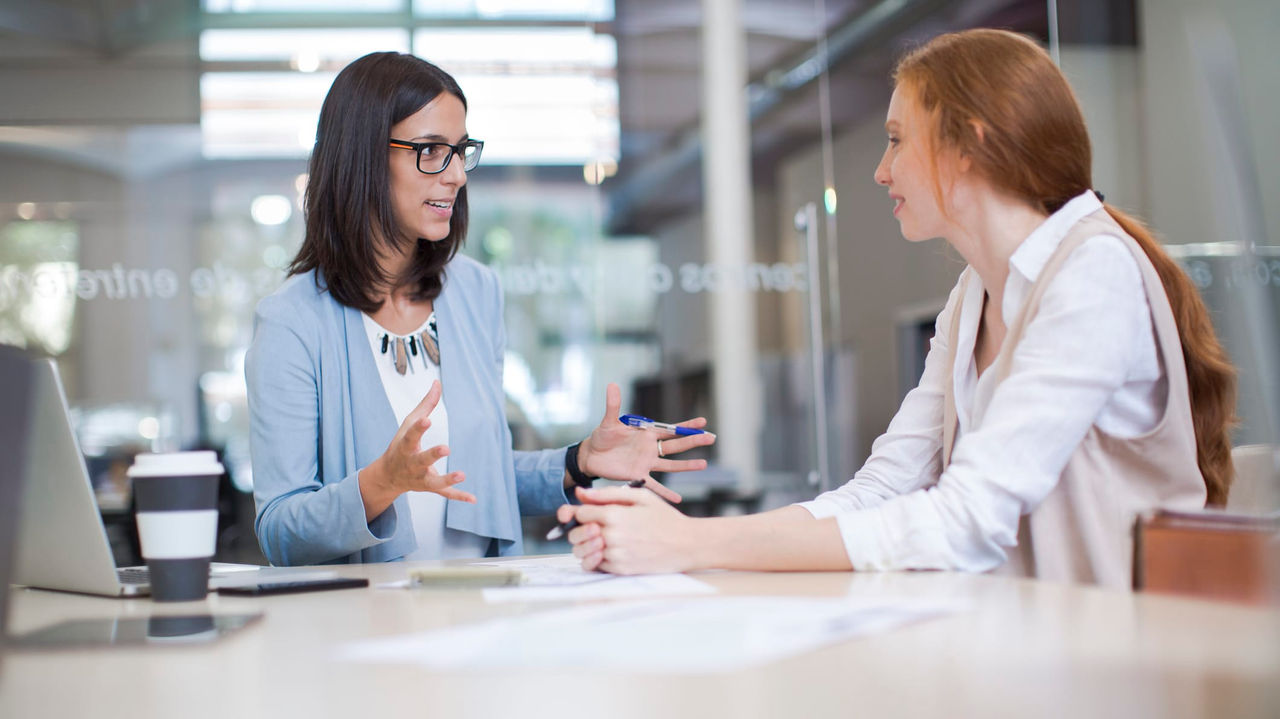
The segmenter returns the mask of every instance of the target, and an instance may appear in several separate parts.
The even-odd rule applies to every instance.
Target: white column
[[[756,311],[755,299],[738,280],[752,259],[753,244],[749,122],[746,93],[747,77],[745,35],[740,16],[741,0],[702,0],[702,80],[704,231],[708,260],[721,271],[719,286],[709,294],[712,371],[718,453],[721,464],[737,473],[740,488],[750,491],[759,487],[758,456],[762,391],[758,377]]]

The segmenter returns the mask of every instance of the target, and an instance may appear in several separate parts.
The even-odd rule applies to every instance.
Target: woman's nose
[[[440,174],[442,181],[448,184],[460,186],[465,184],[467,180],[464,159],[459,155],[452,158],[446,167]]]
[[[873,176],[874,181],[878,184],[885,186],[889,185],[891,180],[891,176],[889,172],[888,153],[886,150],[875,170]]]

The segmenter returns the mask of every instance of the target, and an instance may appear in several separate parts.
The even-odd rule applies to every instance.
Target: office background
[[[901,240],[885,193],[870,177],[883,148],[890,68],[903,50],[940,32],[983,25],[1036,35],[1059,58],[1084,107],[1095,147],[1095,183],[1108,201],[1148,219],[1201,287],[1241,374],[1239,445],[1270,444],[1276,436],[1280,237],[1280,87],[1270,40],[1280,34],[1280,12],[1270,0],[1121,0],[959,0],[615,0],[218,0],[0,1],[0,339],[58,357],[104,513],[121,518],[112,531],[122,553],[129,553],[128,490],[121,468],[140,449],[218,448],[229,468],[220,559],[255,559],[242,359],[252,335],[253,306],[277,285],[303,234],[300,198],[319,104],[338,69],[375,49],[415,52],[454,73],[468,97],[470,134],[487,142],[481,167],[470,176],[472,228],[465,252],[499,271],[506,293],[508,411],[519,449],[563,445],[584,437],[603,411],[605,383],[620,383],[626,408],[667,421],[704,413],[720,436],[707,472],[672,479],[699,513],[726,513],[773,507],[839,484],[855,471],[920,371],[932,321],[963,264],[942,242],[913,245]]]

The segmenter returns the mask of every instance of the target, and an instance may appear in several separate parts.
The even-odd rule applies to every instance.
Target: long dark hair
[[[1070,199],[1092,187],[1090,142],[1080,107],[1065,77],[1043,49],[1025,37],[1001,30],[977,29],[939,36],[901,60],[894,75],[897,86],[910,93],[926,114],[932,130],[931,143],[937,148],[955,149],[973,159],[973,166],[994,186],[1051,215]],[[1158,273],[1176,319],[1186,367],[1199,467],[1207,488],[1207,505],[1225,506],[1233,473],[1230,432],[1235,420],[1235,369],[1216,336],[1208,311],[1191,279],[1163,249],[1143,223],[1112,206],[1103,205],[1109,214],[1140,245]]]
[[[315,145],[310,158],[305,200],[306,229],[303,244],[289,267],[290,276],[316,270],[316,282],[342,304],[367,312],[377,311],[381,303],[374,297],[401,281],[412,288],[411,296],[417,300],[433,300],[442,290],[444,269],[465,240],[468,218],[466,187],[459,188],[453,207],[449,236],[437,242],[417,241],[404,277],[387,277],[379,267],[378,255],[400,251],[404,239],[394,220],[389,188],[388,143],[392,126],[421,109],[442,93],[453,94],[466,106],[466,99],[453,77],[435,65],[410,54],[383,52],[368,54],[350,63],[338,74],[325,99],[320,114]]]

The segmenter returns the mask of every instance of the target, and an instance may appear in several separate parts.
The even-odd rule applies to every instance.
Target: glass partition
[[[1168,251],[1183,264],[1210,308],[1216,330],[1238,372],[1237,479],[1227,506],[1243,511],[1267,512],[1280,508],[1280,469],[1275,465],[1280,389],[1275,368],[1280,361],[1280,283],[1279,213],[1271,199],[1280,191],[1280,171],[1267,158],[1276,157],[1276,139],[1270,129],[1280,122],[1276,75],[1257,59],[1264,56],[1280,15],[1268,3],[1242,0],[1205,5],[1177,0],[1171,2],[1059,3],[1057,13],[1061,64],[1079,93],[1093,135],[1095,182],[1111,202],[1149,221]]]

